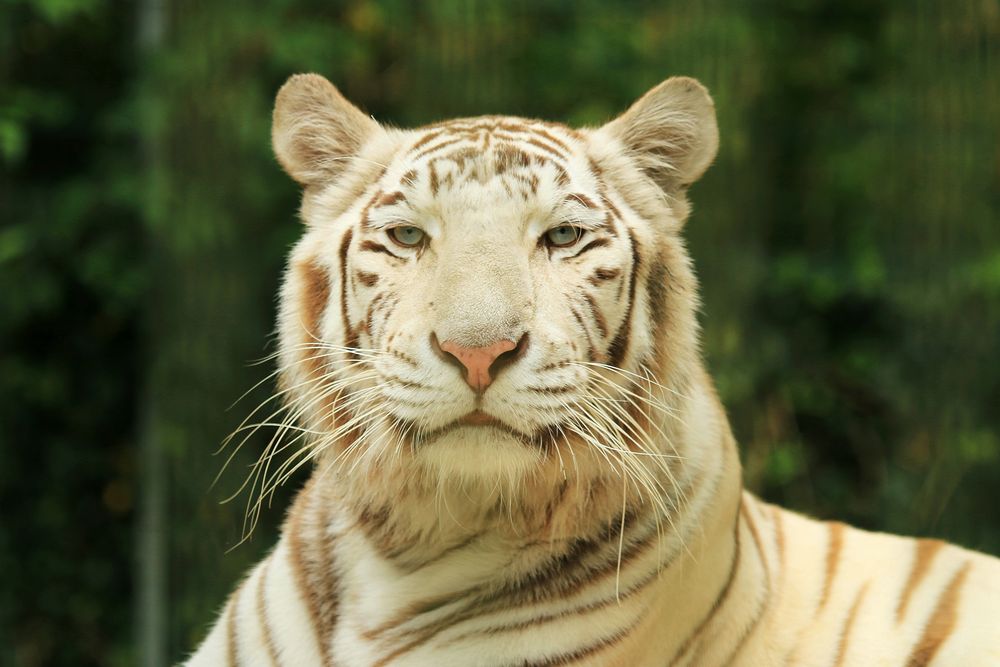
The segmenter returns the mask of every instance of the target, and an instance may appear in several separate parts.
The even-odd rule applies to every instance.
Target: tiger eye
[[[421,244],[425,238],[425,232],[416,226],[400,226],[389,229],[389,235],[392,240],[401,246],[406,247],[414,247]]]
[[[577,242],[583,234],[583,230],[579,227],[571,225],[562,225],[549,230],[544,237],[549,245],[555,247],[567,247],[571,246]]]

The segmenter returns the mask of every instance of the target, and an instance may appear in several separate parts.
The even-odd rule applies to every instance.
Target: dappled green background
[[[176,0],[2,0],[0,9],[0,665],[163,665],[178,660],[199,638],[241,571],[271,545],[290,491],[279,494],[251,541],[227,553],[240,539],[244,498],[221,506],[265,441],[252,441],[214,488],[218,443],[271,388],[265,385],[229,411],[228,406],[271,368],[249,363],[273,351],[274,298],[285,253],[298,234],[296,189],[271,158],[269,108],[279,84],[294,71],[321,71],[378,120],[406,126],[456,115],[510,113],[588,124],[601,123],[668,74],[700,77],[715,95],[723,140],[717,164],[695,188],[689,242],[703,283],[705,351],[741,443],[748,485],[767,498],[821,517],[840,517],[873,529],[941,537],[1000,554],[1000,67],[1000,4],[993,0],[664,0],[648,2],[442,0],[433,2],[281,0],[258,6]]]

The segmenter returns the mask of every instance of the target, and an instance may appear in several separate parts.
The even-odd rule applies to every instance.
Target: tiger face
[[[279,326],[282,383],[291,408],[314,437],[309,447],[321,465],[392,488],[385,480],[514,488],[542,478],[552,485],[613,478],[681,453],[661,451],[682,421],[675,418],[697,362],[695,281],[679,233],[688,213],[685,190],[713,160],[718,140],[713,105],[704,88],[691,79],[672,78],[648,93],[619,118],[598,129],[575,130],[559,124],[497,116],[453,120],[414,130],[385,129],[350,104],[322,76],[298,75],[283,86],[275,107],[273,137],[278,160],[304,188],[302,213],[307,229],[293,252],[282,293]]]

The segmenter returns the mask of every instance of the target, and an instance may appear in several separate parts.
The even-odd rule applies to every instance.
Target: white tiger
[[[563,125],[511,117],[464,118],[412,130],[386,129],[354,107],[320,75],[297,75],[278,92],[272,138],[280,164],[303,186],[304,235],[292,253],[280,300],[280,386],[307,444],[290,459],[314,461],[314,474],[294,503],[277,546],[240,584],[189,665],[622,665],[1000,665],[1000,560],[935,541],[906,539],[815,521],[764,503],[743,490],[737,448],[698,349],[696,281],[680,234],[689,212],[685,191],[712,163],[719,142],[713,104],[705,88],[690,78],[671,78],[650,91],[621,116],[598,129],[575,130]]]

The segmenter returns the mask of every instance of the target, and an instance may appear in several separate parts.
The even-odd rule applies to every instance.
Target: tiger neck
[[[657,646],[680,652],[691,629],[686,620],[668,628],[661,623],[676,616],[677,604],[690,609],[683,617],[695,619],[708,613],[723,591],[757,596],[764,582],[751,568],[741,567],[738,581],[732,581],[740,556],[742,488],[738,455],[723,412],[710,384],[703,384],[684,413],[683,463],[675,473],[683,488],[678,505],[667,515],[648,505],[628,506],[622,514],[621,488],[575,488],[569,483],[512,530],[503,505],[482,505],[460,497],[422,496],[414,491],[399,495],[391,506],[366,503],[345,497],[334,481],[317,480],[307,492],[312,508],[322,508],[327,534],[334,535],[331,556],[340,575],[341,599],[372,600],[368,608],[359,610],[358,622],[366,627],[388,631],[395,622],[417,623],[414,619],[464,599],[486,600],[485,605],[535,604],[539,600],[571,594],[582,585],[595,585],[608,600],[641,599],[644,611],[627,634],[655,634]],[[645,627],[658,618],[661,625]],[[380,595],[367,595],[378,588]]]

